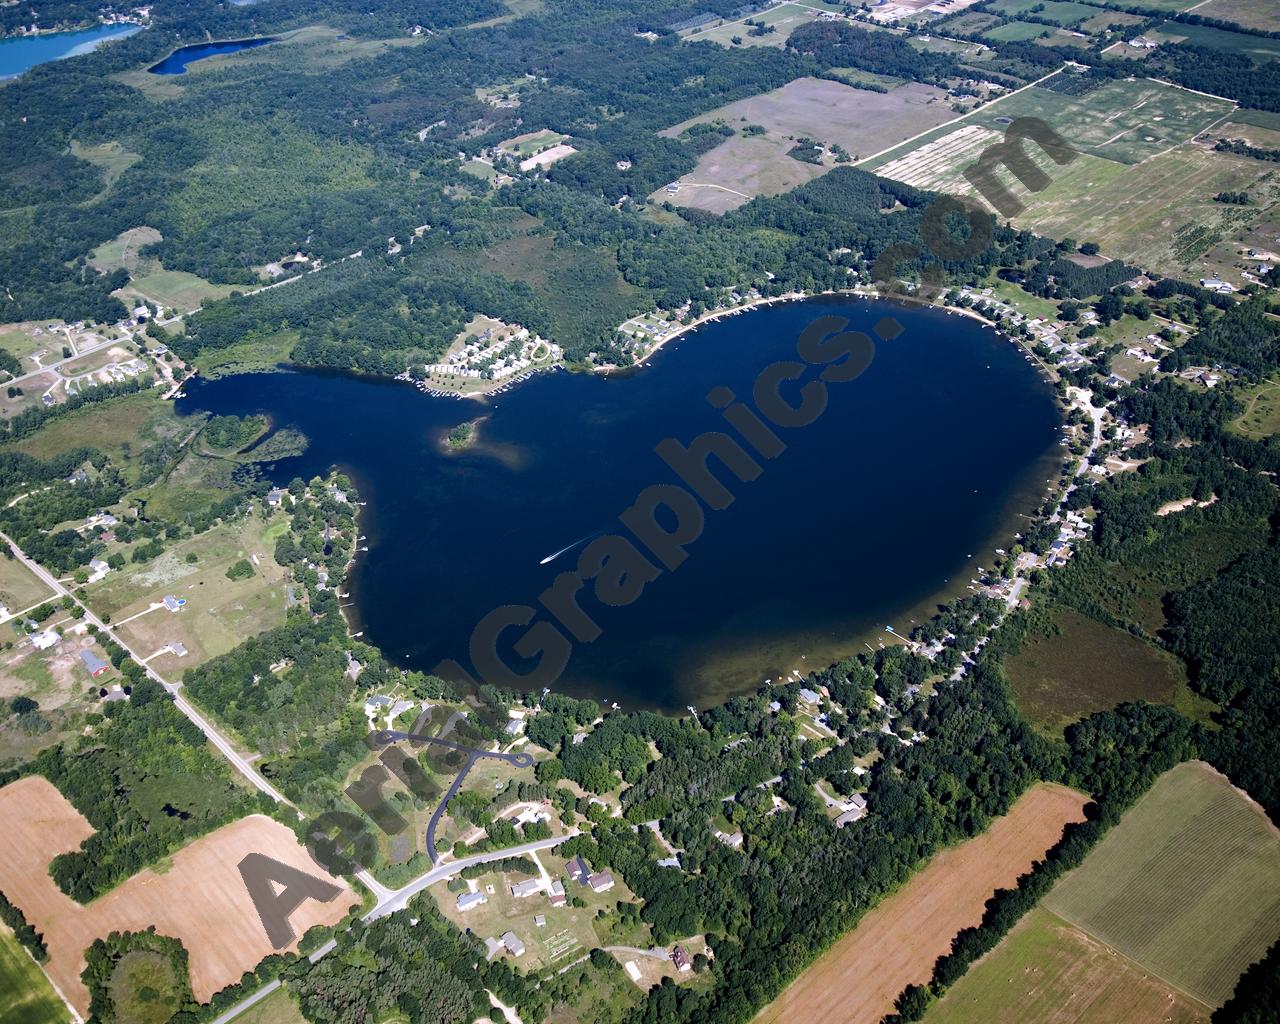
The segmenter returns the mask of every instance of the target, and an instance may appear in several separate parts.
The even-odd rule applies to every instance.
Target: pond
[[[838,316],[864,332],[891,314],[904,329],[895,340],[879,342],[869,369],[854,381],[828,384],[828,406],[811,425],[777,431],[786,451],[756,458],[759,476],[745,483],[713,457],[711,467],[733,496],[724,510],[706,510],[704,527],[678,568],[660,571],[627,606],[605,605],[589,583],[577,597],[600,635],[579,643],[554,688],[634,707],[704,707],[793,672],[805,673],[878,642],[887,624],[905,633],[946,594],[962,593],[979,565],[991,565],[993,547],[1009,545],[1060,465],[1060,416],[1050,388],[1014,345],[973,319],[936,310],[845,298],[773,305],[706,325],[662,349],[643,370],[611,374],[548,373],[484,402],[428,397],[403,384],[312,373],[254,374],[191,384],[179,413],[268,414],[276,427],[297,426],[312,440],[306,453],[268,467],[275,482],[343,467],[368,501],[361,520],[369,551],[360,554],[352,578],[352,625],[399,663],[430,671],[445,657],[469,666],[469,637],[482,618],[502,605],[537,607],[539,597],[603,535],[629,535],[618,518],[650,484],[683,484],[654,448],[667,437],[687,446],[708,430],[736,434],[707,396],[725,386],[748,403],[763,368],[796,355],[799,334],[819,316]],[[474,443],[451,453],[444,437],[454,426],[479,418]],[[503,661],[522,671],[532,665],[509,649],[525,630],[513,627],[502,636]],[[781,389],[795,404],[798,383]]]
[[[189,45],[178,49],[159,62],[148,69],[151,73],[159,75],[177,75],[184,74],[190,64],[214,56],[233,53],[262,46],[276,41],[275,36],[249,39],[219,41],[210,43]]]
[[[130,24],[114,24],[76,31],[51,33],[0,40],[0,80],[16,77],[35,65],[90,53],[105,41],[129,36],[141,30],[141,26]]]

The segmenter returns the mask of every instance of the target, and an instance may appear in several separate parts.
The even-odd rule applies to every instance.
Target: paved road
[[[237,752],[232,744],[179,693],[180,684],[171,683],[144,662],[142,656],[132,648],[50,573],[24,553],[10,537],[0,531],[0,540],[9,544],[17,558],[58,596],[70,598],[84,613],[84,620],[98,628],[109,636],[142,666],[148,676],[173,695],[178,709],[201,730],[213,745],[257,788],[278,802],[291,805],[289,801],[265,779]]]
[[[374,735],[374,742],[378,745],[384,745],[401,740],[407,740],[414,744],[433,744],[467,754],[467,759],[437,807],[428,823],[425,836],[428,853],[433,865],[439,864],[440,859],[435,840],[436,831],[449,803],[460,788],[477,759],[488,758],[505,761],[518,768],[532,767],[534,761],[533,756],[525,752],[507,753],[499,751],[486,751],[441,738],[415,733],[408,733],[391,730],[383,730]],[[451,718],[446,728],[454,723],[456,717]]]

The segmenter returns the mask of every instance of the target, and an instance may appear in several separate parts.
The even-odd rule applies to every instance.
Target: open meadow
[[[214,992],[234,982],[273,950],[236,865],[249,853],[261,853],[319,878],[322,873],[286,827],[262,815],[253,815],[228,824],[171,855],[161,867],[145,869],[88,905],[79,905],[59,889],[48,874],[48,864],[56,854],[76,849],[94,832],[90,825],[53,785],[38,775],[18,780],[0,790],[0,888],[44,937],[49,950],[48,974],[81,1014],[87,1012],[89,994],[80,976],[85,966],[84,951],[96,937],[104,937],[111,931],[142,931],[154,925],[159,933],[181,939],[189,952],[192,990],[198,1001],[207,1002]],[[296,941],[314,924],[335,925],[358,900],[344,881],[325,876],[343,891],[329,902],[308,901],[291,916]]]
[[[1016,702],[1026,717],[1049,732],[1059,732],[1066,725],[1092,713],[1134,700],[1172,704],[1187,684],[1181,667],[1173,656],[1123,630],[1104,625],[1073,610],[1059,607],[1053,612],[1057,634],[1029,639],[1018,653],[1006,660],[1005,668]]]
[[[1280,931],[1280,833],[1259,808],[1207,764],[1190,761],[1165,773],[1075,870],[1065,875],[1043,901],[1043,907],[1131,959],[1140,967],[1209,1007],[1218,1007],[1228,998],[1244,968],[1261,957]]]
[[[1005,816],[995,820],[984,834],[938,854],[904,886],[869,913],[755,1018],[758,1024],[807,1024],[822,1020],[838,1020],[845,1024],[878,1024],[905,986],[928,981],[936,958],[949,950],[953,937],[961,929],[980,922],[986,902],[997,888],[1008,887],[1058,840],[1066,823],[1083,820],[1084,795],[1061,786],[1039,783],[1026,791]]]
[[[996,949],[976,964],[926,1013],[924,1024],[1117,1024],[1207,1024],[1211,1009],[1165,983],[1125,957],[1042,908],[1035,908],[1018,923]]]
[[[661,189],[652,194],[654,199],[721,213],[737,207],[758,195],[776,195],[823,174],[835,164],[829,159],[819,166],[787,155],[799,138],[810,138],[826,145],[841,145],[855,160],[944,122],[954,116],[941,89],[914,83],[900,86],[885,93],[870,92],[828,80],[800,78],[777,90],[731,103],[665,130],[662,135],[675,138],[692,125],[723,120],[736,133],[702,156],[694,170],[680,179],[680,192],[672,196]],[[744,134],[748,126],[759,126],[764,132]]]
[[[1229,424],[1235,431],[1247,437],[1259,440],[1280,432],[1280,381],[1272,379],[1253,386],[1238,395],[1244,406],[1242,413]]]

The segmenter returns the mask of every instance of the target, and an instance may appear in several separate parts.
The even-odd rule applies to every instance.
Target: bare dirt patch
[[[961,929],[979,924],[987,901],[996,888],[1009,887],[1058,839],[1065,823],[1082,820],[1086,796],[1061,786],[1039,783],[1024,794],[1005,816],[995,821],[986,833],[935,856],[908,884],[873,910],[756,1018],[758,1024],[809,1024],[814,1021],[837,1020],[844,1024],[876,1024],[893,1009],[894,1000],[906,985],[927,983],[936,958],[949,950],[952,937]]]
[[[0,789],[0,888],[44,936],[50,955],[45,971],[80,1013],[87,1013],[89,995],[79,976],[85,967],[84,949],[111,931],[140,931],[154,925],[158,932],[180,939],[189,952],[193,994],[203,1003],[273,951],[236,866],[248,853],[260,853],[316,876],[323,874],[287,828],[264,815],[252,815],[220,828],[174,854],[163,873],[145,869],[89,905],[80,905],[60,891],[47,872],[54,855],[76,849],[94,832],[90,825],[53,785],[41,777],[27,777]],[[290,919],[298,938],[315,924],[335,925],[358,900],[342,879],[325,878],[344,890],[328,904],[308,900]]]

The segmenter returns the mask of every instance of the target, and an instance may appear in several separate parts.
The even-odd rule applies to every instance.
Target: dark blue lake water
[[[586,590],[581,603],[603,630],[595,642],[579,645],[556,688],[636,706],[703,707],[798,669],[801,673],[863,648],[889,624],[904,632],[949,590],[959,590],[1040,500],[1058,459],[1059,416],[1049,388],[1014,346],[971,318],[843,298],[772,306],[705,326],[667,346],[640,372],[611,375],[551,373],[484,403],[426,397],[406,385],[308,373],[258,374],[192,384],[179,412],[268,413],[276,426],[296,425],[312,439],[308,452],[270,467],[279,483],[340,465],[353,477],[368,503],[362,520],[370,551],[360,556],[353,578],[355,627],[397,660],[429,671],[447,656],[468,665],[468,637],[485,614],[504,604],[532,605],[559,572],[574,568],[581,545],[544,565],[547,556],[596,533],[626,533],[617,518],[649,484],[681,482],[653,450],[666,437],[685,443],[726,423],[704,397],[719,385],[748,398],[763,367],[795,356],[797,336],[816,316],[838,314],[865,331],[890,312],[905,328],[898,340],[879,343],[875,359],[857,381],[829,384],[829,406],[811,426],[778,432],[788,447],[749,484],[720,472],[736,499],[725,511],[711,511],[683,566],[663,574],[627,607],[604,607]],[[484,415],[474,447],[449,455],[441,442],[452,425]]]
[[[203,59],[222,54],[228,54],[265,45],[275,41],[273,37],[252,39],[221,41],[205,44],[195,44],[179,48],[158,63],[148,69],[151,73],[161,75],[177,75],[185,73],[189,65]]]

